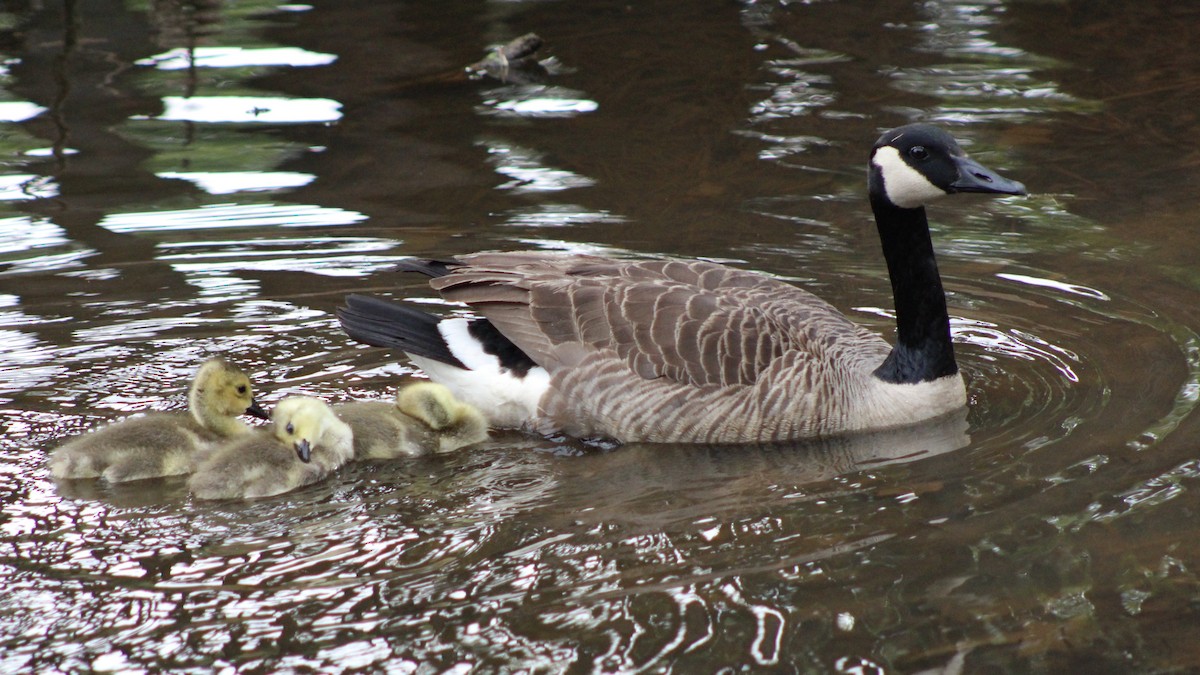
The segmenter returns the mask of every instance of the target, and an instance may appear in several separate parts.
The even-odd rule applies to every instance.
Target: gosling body
[[[51,475],[58,480],[101,478],[113,483],[191,473],[198,454],[215,445],[249,433],[252,428],[236,418],[244,413],[266,419],[266,414],[254,399],[249,378],[245,373],[223,358],[212,358],[202,364],[190,385],[187,412],[156,412],[115,422],[73,439],[53,451],[48,462]]]
[[[335,413],[353,429],[355,458],[359,460],[413,457],[451,452],[487,439],[487,421],[477,409],[459,400],[445,386],[433,383],[416,383],[400,389],[394,402],[372,401],[348,403],[334,406]]]
[[[282,494],[319,481],[354,457],[353,432],[324,402],[308,397],[289,397],[276,405],[272,412],[272,425],[212,450],[202,459],[187,484],[194,497],[201,499],[250,499]]]

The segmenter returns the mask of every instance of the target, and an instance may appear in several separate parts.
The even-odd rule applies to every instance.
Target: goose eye
[[[285,431],[290,435],[294,434],[294,426],[292,423],[288,423],[285,428]]]
[[[927,159],[929,156],[928,150],[923,146],[914,146],[908,150],[909,156],[920,161]]]
[[[245,385],[239,385],[237,388],[237,392],[240,394],[245,394],[247,391],[247,386]]]

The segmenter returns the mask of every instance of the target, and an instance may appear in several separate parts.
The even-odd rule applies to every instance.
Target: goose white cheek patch
[[[877,150],[872,158],[872,163],[880,169],[887,198],[894,204],[902,208],[915,208],[949,194],[930,182],[919,172],[906,163],[895,147],[885,146]]]

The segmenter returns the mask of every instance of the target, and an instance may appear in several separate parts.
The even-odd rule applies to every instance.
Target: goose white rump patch
[[[936,199],[947,195],[948,193],[930,182],[926,177],[907,163],[896,148],[885,145],[877,150],[871,160],[874,165],[880,169],[887,197],[894,204],[902,208],[916,208]]]
[[[431,379],[446,386],[461,400],[476,407],[487,416],[491,426],[517,428],[536,417],[541,397],[549,389],[550,376],[544,368],[534,367],[523,377],[519,377],[510,370],[502,367],[498,358],[484,350],[482,344],[468,332],[468,319],[445,319],[438,324],[439,331],[450,352],[468,368],[464,369],[438,361],[410,354],[410,360],[428,374]]]

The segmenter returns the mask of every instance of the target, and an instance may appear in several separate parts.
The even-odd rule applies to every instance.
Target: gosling
[[[354,436],[354,454],[356,460],[410,457],[451,452],[482,441],[488,437],[488,422],[476,408],[459,400],[443,385],[432,383],[416,383],[400,389],[394,403],[378,401],[354,402],[334,406],[335,413],[352,428]]]
[[[69,441],[52,452],[48,464],[52,476],[58,480],[102,477],[112,483],[191,473],[197,452],[250,432],[252,428],[236,418],[245,413],[267,420],[268,415],[254,399],[250,381],[246,374],[228,361],[219,357],[206,360],[198,370],[188,392],[187,412],[156,412],[115,422]]]
[[[349,426],[337,418],[328,405],[318,399],[306,397],[289,397],[279,402],[272,411],[272,423],[269,427],[232,441],[212,451],[202,459],[187,484],[194,497],[201,499],[247,499],[277,495],[317,482],[353,458],[353,432]]]

